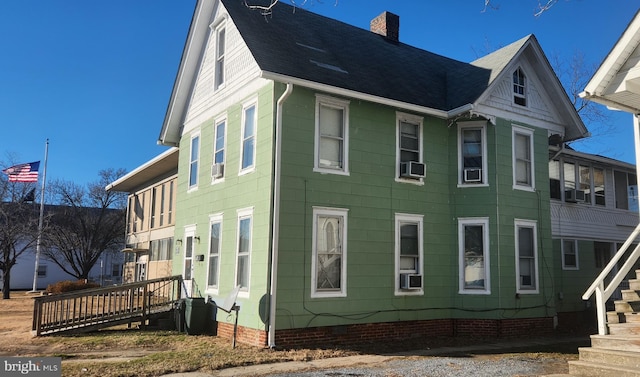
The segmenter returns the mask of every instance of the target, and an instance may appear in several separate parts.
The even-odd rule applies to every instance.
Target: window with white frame
[[[517,293],[538,293],[539,285],[538,281],[537,252],[537,225],[536,221],[526,220],[515,220],[515,245],[517,288]]]
[[[249,171],[253,169],[255,165],[256,131],[257,114],[256,113],[257,105],[253,102],[252,104],[245,106],[243,110],[243,121],[241,147],[241,171]]]
[[[217,289],[219,282],[220,251],[221,250],[222,234],[222,214],[219,214],[210,216],[209,233],[209,247],[207,273],[207,287],[210,288]]]
[[[553,160],[549,162],[549,170],[551,182],[551,198],[557,199],[561,199],[560,194],[564,191],[564,200],[568,202],[577,202],[605,206],[606,202],[605,179],[605,169],[580,162],[568,161],[564,160]],[[563,190],[559,190],[562,185]]]
[[[327,173],[348,174],[348,120],[349,102],[321,95],[316,95],[316,102],[315,159],[314,166],[314,171]]]
[[[486,138],[486,122],[466,122],[458,124],[458,164],[459,168],[458,185],[487,185],[487,164],[486,157],[487,153]]]
[[[411,114],[397,113],[397,164],[396,177],[403,179],[421,182],[425,174],[425,168],[423,162],[423,137],[422,126],[423,118]]]
[[[513,74],[513,100],[515,104],[522,106],[527,106],[527,97],[526,99],[527,91],[527,80],[525,75],[522,69],[518,68]]]
[[[489,218],[460,218],[458,221],[459,255],[460,293],[475,294],[486,294],[490,293],[489,265],[489,237],[488,233],[489,223]]]
[[[237,231],[237,251],[236,274],[236,286],[240,286],[241,291],[249,291],[250,275],[250,259],[252,247],[252,230],[253,208],[248,209],[238,210],[237,214],[238,218]]]
[[[513,126],[513,184],[514,188],[519,189],[533,190],[535,187],[534,164],[533,131],[529,129]]]
[[[188,187],[190,189],[197,187],[198,181],[198,167],[199,163],[200,143],[199,144],[200,135],[196,134],[191,137],[190,150],[189,176]]]
[[[343,209],[315,207],[313,211],[313,232],[312,236],[313,244],[311,297],[346,297],[346,290],[347,216],[348,210]]]
[[[220,121],[216,122],[214,129],[214,150],[213,154],[212,175],[213,180],[224,178],[225,156],[226,123],[225,119]]]
[[[580,165],[578,167],[578,175],[577,179],[578,189],[584,192],[584,203],[591,203],[591,170],[590,166]]]
[[[561,179],[560,162],[556,160],[550,160],[549,163],[550,192],[550,198],[555,199],[561,200],[562,196],[561,195]]]
[[[562,239],[562,266],[564,270],[579,270],[578,257],[578,245],[577,240],[573,239]]]
[[[224,84],[225,78],[224,70],[224,66],[226,43],[225,41],[226,31],[224,24],[221,24],[216,28],[215,33],[215,42],[216,46],[215,53],[214,81],[214,90],[216,90]]]
[[[423,290],[422,278],[423,276],[423,215],[407,214],[399,214],[395,214],[395,269],[396,273],[395,278],[395,290],[396,294],[422,294]]]
[[[593,183],[594,201],[595,205],[606,206],[605,185],[605,174],[604,169],[595,167],[593,167]]]
[[[629,210],[637,212],[639,209],[639,201],[637,177],[636,174],[615,170],[614,173],[614,187],[616,208]]]

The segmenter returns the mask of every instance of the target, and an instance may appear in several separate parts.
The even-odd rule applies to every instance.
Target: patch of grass
[[[198,371],[206,372],[231,367],[289,361],[298,361],[350,355],[357,354],[353,351],[320,349],[290,350],[272,350],[241,345],[233,349],[229,340],[206,336],[187,336],[183,334],[166,332],[158,334],[142,333],[138,334],[128,333],[128,339],[121,344],[132,347],[138,344],[148,347],[144,342],[166,345],[166,349],[153,352],[141,357],[135,357],[125,361],[78,360],[63,364],[63,376],[78,376],[88,377],[129,376],[156,376],[164,374],[181,372]],[[108,334],[104,335],[90,335],[89,338],[104,338],[90,340],[90,344],[100,344],[105,345],[123,337],[119,335]],[[71,343],[80,337],[66,338],[65,343]],[[79,342],[87,345],[90,339],[84,339]],[[66,344],[74,349],[78,345]],[[122,356],[128,353],[123,349]]]

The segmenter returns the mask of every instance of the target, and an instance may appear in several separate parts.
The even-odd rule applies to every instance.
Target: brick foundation
[[[597,333],[597,321],[595,307],[588,310],[569,312],[561,312],[557,313],[558,319],[558,330],[567,333],[590,334]]]
[[[304,347],[313,347],[321,345],[345,345],[376,341],[387,341],[420,337],[468,337],[501,338],[535,335],[539,336],[553,334],[553,317],[541,318],[505,319],[496,320],[490,319],[444,319],[379,323],[335,326],[280,330],[276,331],[276,346],[289,348]],[[237,342],[261,347],[267,345],[267,331],[238,327]],[[233,325],[226,323],[218,323],[218,336],[229,339],[233,338]]]

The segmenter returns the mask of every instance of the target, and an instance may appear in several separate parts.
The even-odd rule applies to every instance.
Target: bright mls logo
[[[36,358],[14,357],[0,357],[0,377],[11,376],[46,376],[57,377],[61,376],[61,357]]]

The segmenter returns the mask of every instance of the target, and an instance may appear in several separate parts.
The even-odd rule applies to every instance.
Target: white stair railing
[[[640,244],[635,248],[610,283],[605,288],[605,279],[623,257],[630,245],[632,245],[640,233],[640,225],[639,223],[625,242],[592,284],[582,296],[582,300],[588,300],[595,293],[598,327],[598,333],[601,335],[607,335],[606,312],[606,302],[616,290],[640,256]]]

